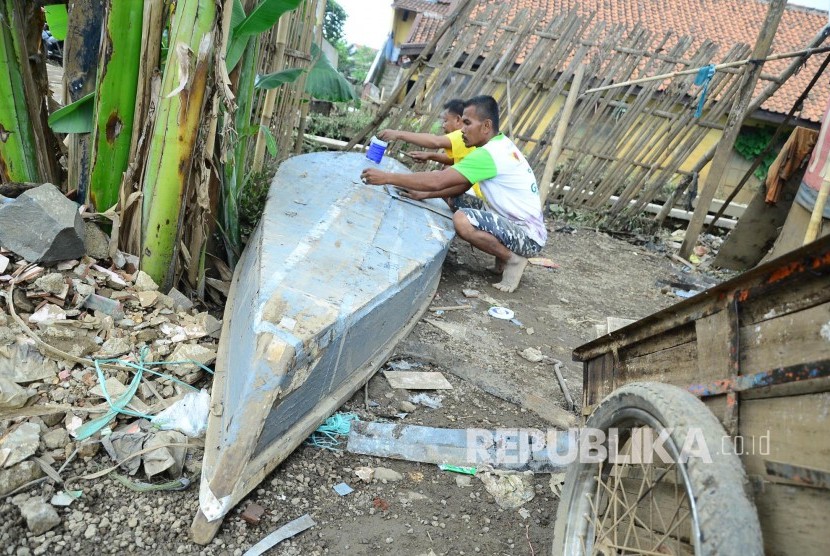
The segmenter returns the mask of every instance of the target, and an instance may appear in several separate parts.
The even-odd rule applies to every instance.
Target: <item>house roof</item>
[[[417,13],[430,12],[445,16],[449,14],[454,4],[451,0],[395,0],[391,6],[395,9],[405,9]]]
[[[507,2],[511,4],[509,22],[522,10],[534,12],[541,25],[547,25],[557,16],[576,10],[583,17],[595,12],[595,20],[613,24],[622,24],[631,29],[639,23],[659,38],[669,31],[695,38],[691,50],[697,49],[706,38],[719,45],[720,49],[713,59],[717,63],[735,43],[754,44],[769,7],[768,2],[761,0],[478,0],[479,4],[472,17],[492,5]],[[800,50],[821,31],[829,19],[826,11],[787,5],[773,43],[772,52],[777,53]],[[786,114],[809,82],[826,54],[811,58],[802,70],[790,78],[761,108],[773,113]],[[801,117],[816,122],[821,120],[830,89],[827,78],[816,83],[805,104]],[[435,17],[419,17],[414,21],[410,36],[402,47],[426,44],[441,25],[435,22]],[[765,63],[764,73],[778,74],[789,64],[790,59]],[[395,7],[401,4],[435,4],[426,0],[396,0]],[[515,62],[522,63],[525,54],[533,47],[531,43]],[[758,88],[763,87],[767,82],[760,82]]]

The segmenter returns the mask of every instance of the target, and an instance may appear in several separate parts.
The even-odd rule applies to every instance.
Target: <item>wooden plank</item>
[[[625,348],[620,350],[621,358],[626,359],[642,356],[685,344],[696,340],[697,335],[693,322],[686,325],[677,327],[644,339],[632,345],[625,346]],[[615,331],[609,331],[610,334]]]
[[[830,542],[826,523],[830,510],[830,497],[822,490],[804,487],[774,484],[764,482],[755,495],[755,501],[762,529],[766,554],[778,556],[825,556]]]
[[[614,375],[614,363],[613,354],[607,353],[599,357],[590,361],[586,362],[583,378],[584,383],[583,390],[584,406],[592,406],[597,404],[614,390],[615,386]]]
[[[797,396],[749,400],[743,400],[741,404],[741,419],[739,429],[746,454],[742,457],[747,473],[766,477],[765,459],[793,465],[830,471],[830,436],[827,432],[830,428],[830,392]]]
[[[392,388],[397,389],[424,390],[437,390],[452,389],[452,386],[442,373],[438,372],[395,371],[390,371],[384,370],[383,373]]]
[[[700,376],[709,376],[724,377],[734,373],[732,366],[730,331],[731,327],[728,310],[723,310],[698,320],[695,324],[698,348],[697,359]]]
[[[755,373],[802,363],[810,363],[828,359],[830,351],[830,341],[827,337],[828,333],[825,328],[830,320],[830,301],[820,305],[748,326],[742,327],[740,332],[741,354],[741,368],[744,374]]]
[[[698,347],[696,342],[690,342],[638,357],[621,360],[621,367],[616,374],[615,387],[634,381],[645,380],[663,382],[681,387],[685,387],[698,381],[704,382],[724,377],[723,372],[710,369],[700,372],[697,362]]]

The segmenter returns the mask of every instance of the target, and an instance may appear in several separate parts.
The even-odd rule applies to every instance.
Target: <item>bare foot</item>
[[[505,262],[501,260],[497,257],[494,257],[494,263],[493,267],[489,268],[490,272],[497,275],[502,275],[504,271],[505,266]]]
[[[503,277],[501,282],[492,284],[494,288],[504,292],[510,293],[517,289],[525,268],[528,262],[526,258],[511,253],[511,255],[504,267]]]

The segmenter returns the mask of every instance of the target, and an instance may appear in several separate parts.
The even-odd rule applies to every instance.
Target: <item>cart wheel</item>
[[[597,434],[596,445],[631,459],[607,457],[600,462],[588,463],[581,457],[569,466],[554,528],[552,556],[613,555],[678,555],[682,554],[707,555],[740,554],[744,556],[763,555],[763,546],[757,513],[745,490],[746,476],[738,456],[722,449],[726,433],[716,418],[700,400],[680,388],[658,383],[632,383],[618,389],[602,402],[587,421],[586,428],[603,431],[603,435]],[[641,457],[653,452],[645,447],[662,432],[665,438],[662,445],[670,457]],[[590,438],[584,432],[580,437],[580,455]],[[700,456],[704,445],[711,462]],[[615,451],[614,428],[617,433]]]

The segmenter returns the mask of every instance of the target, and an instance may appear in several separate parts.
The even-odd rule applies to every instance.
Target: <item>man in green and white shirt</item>
[[[527,161],[513,142],[499,132],[499,116],[497,102],[491,96],[477,96],[465,102],[462,132],[465,146],[478,148],[451,167],[440,171],[405,174],[392,173],[370,168],[361,172],[364,183],[375,185],[391,184],[409,190],[411,197],[416,199],[450,197],[456,210],[453,219],[457,235],[477,248],[495,256],[499,266],[503,267],[502,281],[492,286],[509,293],[518,288],[528,257],[539,254],[547,239],[535,176]],[[479,198],[461,195],[477,181],[486,200],[486,204]]]

